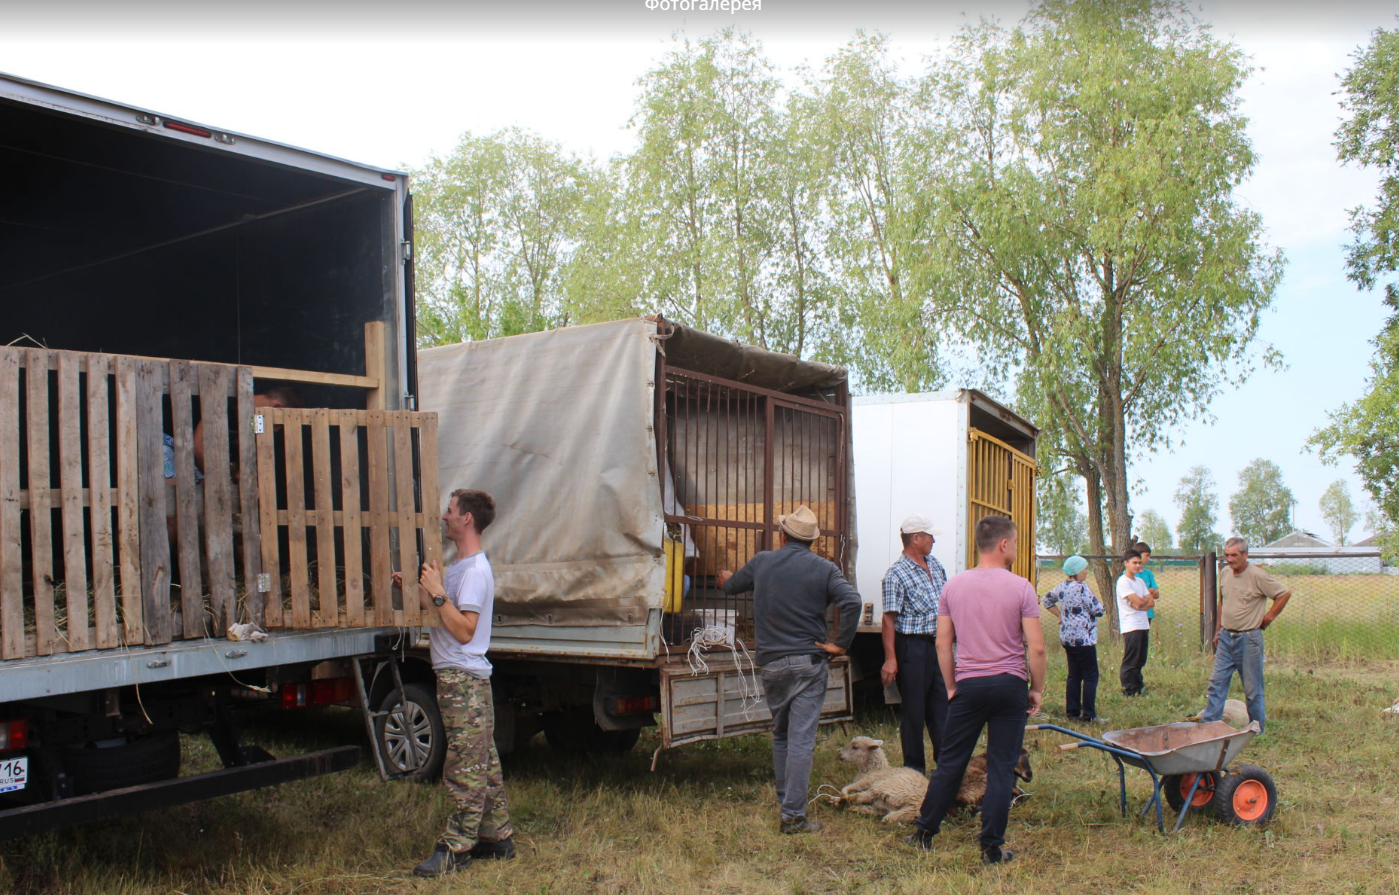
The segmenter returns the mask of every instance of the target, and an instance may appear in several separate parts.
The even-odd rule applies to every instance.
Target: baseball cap
[[[943,534],[944,530],[933,526],[931,520],[927,517],[915,514],[908,517],[901,524],[900,531],[904,534],[910,534],[922,532],[935,536]]]

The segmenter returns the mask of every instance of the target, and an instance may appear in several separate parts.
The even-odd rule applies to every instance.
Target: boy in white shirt
[[[1155,599],[1151,596],[1146,583],[1139,575],[1144,564],[1139,548],[1133,547],[1124,556],[1124,572],[1116,581],[1116,592],[1124,650],[1119,676],[1124,696],[1139,696],[1145,691],[1142,670],[1148,658],[1150,621],[1147,613],[1155,604]]]

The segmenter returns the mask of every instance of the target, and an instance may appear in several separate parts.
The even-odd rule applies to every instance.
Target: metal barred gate
[[[968,457],[968,485],[967,568],[973,568],[977,562],[975,527],[978,520],[987,515],[1008,516],[1018,527],[1020,549],[1011,571],[1034,582],[1036,578],[1035,544],[1036,524],[1036,504],[1035,485],[1037,466],[1032,457],[977,429],[971,429],[969,434]]]

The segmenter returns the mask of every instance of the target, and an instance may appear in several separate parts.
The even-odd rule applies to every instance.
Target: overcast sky
[[[381,166],[410,167],[451,149],[460,134],[518,126],[600,159],[628,150],[637,79],[660,58],[677,29],[696,36],[733,23],[754,33],[779,68],[818,63],[861,28],[886,31],[910,70],[965,22],[989,14],[1013,23],[1027,7],[1020,3],[811,2],[760,0],[760,10],[734,13],[665,11],[666,0],[575,0],[365,4],[312,0],[191,3],[0,2],[0,71],[196,121]],[[1338,165],[1331,142],[1339,117],[1336,76],[1376,27],[1396,27],[1393,4],[1351,0],[1328,3],[1213,2],[1201,5],[1199,15],[1252,56],[1257,70],[1244,89],[1244,108],[1260,163],[1240,197],[1262,214],[1270,240],[1288,256],[1287,273],[1260,335],[1284,354],[1287,371],[1262,371],[1213,403],[1214,422],[1193,424],[1176,433],[1177,450],[1136,464],[1135,512],[1155,508],[1175,527],[1174,485],[1190,465],[1207,465],[1219,483],[1223,529],[1239,469],[1258,456],[1278,462],[1296,496],[1298,525],[1326,536],[1316,503],[1325,487],[1338,476],[1347,479],[1358,504],[1364,495],[1348,464],[1325,468],[1304,444],[1329,410],[1362,394],[1374,338],[1384,318],[1379,295],[1358,292],[1343,277],[1346,209],[1372,200],[1376,176]]]

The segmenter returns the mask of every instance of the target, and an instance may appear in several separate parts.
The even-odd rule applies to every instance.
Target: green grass
[[[1003,870],[980,869],[973,820],[950,821],[931,854],[913,854],[898,841],[905,830],[817,803],[811,811],[828,829],[811,837],[779,836],[765,736],[691,745],[661,755],[656,773],[649,772],[653,736],[626,756],[560,758],[539,739],[506,761],[506,778],[521,856],[514,863],[478,865],[447,881],[416,881],[409,870],[429,852],[448,804],[440,785],[381,784],[368,761],[350,772],[0,844],[0,893],[173,893],[480,893],[795,895],[799,893],[1141,893],[1145,895],[1213,895],[1217,893],[1393,893],[1399,890],[1399,805],[1394,773],[1399,717],[1381,713],[1399,694],[1399,662],[1306,665],[1288,660],[1268,665],[1269,731],[1240,757],[1273,773],[1280,792],[1281,813],[1268,830],[1231,828],[1204,817],[1191,817],[1182,832],[1162,837],[1148,820],[1116,815],[1114,766],[1100,752],[1059,752],[1059,735],[1032,733],[1033,796],[1013,810],[1008,839],[1022,856]],[[1119,728],[1176,721],[1200,708],[1209,662],[1194,647],[1193,628],[1168,614],[1156,634],[1146,674],[1149,696],[1127,701],[1115,689],[1116,647],[1103,645],[1100,711]],[[357,740],[364,728],[353,712],[320,710],[252,724],[247,734],[280,754]],[[823,729],[812,784],[849,782],[835,749],[850,736],[870,733],[898,749],[892,713],[878,706],[851,724]],[[1062,724],[1063,653],[1051,646],[1048,719]],[[189,737],[187,771],[212,768],[216,762],[206,738]],[[1149,791],[1146,773],[1129,770],[1129,796],[1138,807]]]

